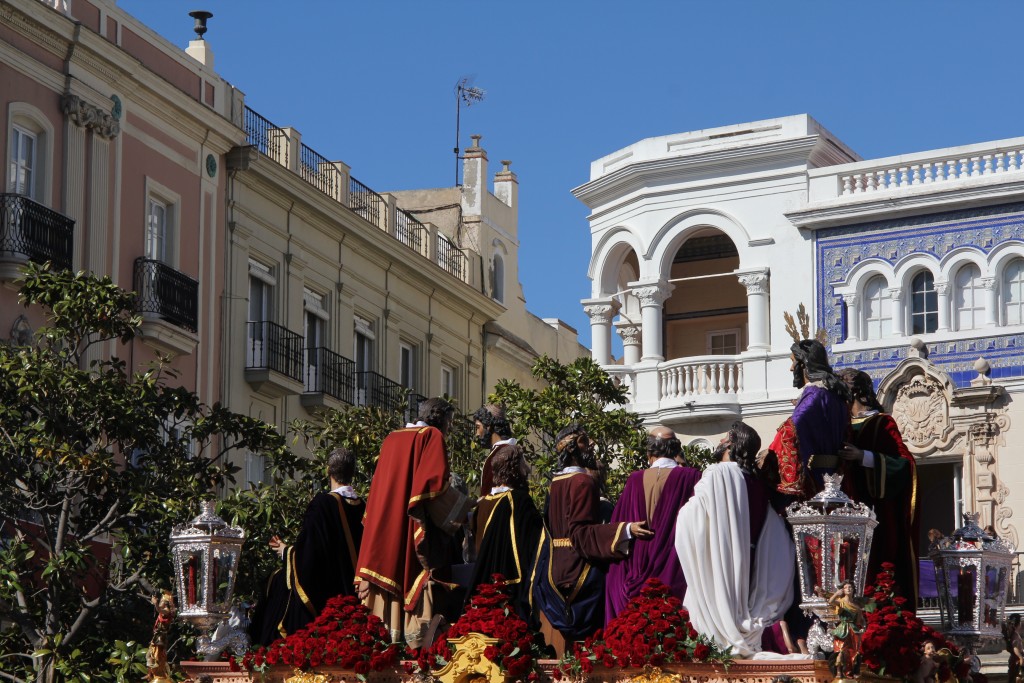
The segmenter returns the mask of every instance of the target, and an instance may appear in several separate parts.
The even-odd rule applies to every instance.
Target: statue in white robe
[[[750,657],[761,650],[762,631],[781,619],[792,601],[795,566],[794,546],[783,520],[764,500],[757,503],[760,509],[752,511],[748,487],[761,485],[749,475],[745,475],[737,463],[726,461],[709,466],[694,490],[694,495],[679,512],[676,528],[676,548],[688,585],[684,605],[696,630],[712,638],[722,648],[731,647],[738,657]],[[752,514],[765,517],[758,538],[751,539]]]

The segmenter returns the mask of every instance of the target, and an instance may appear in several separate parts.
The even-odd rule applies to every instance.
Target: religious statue
[[[835,674],[839,680],[855,678],[858,674],[861,657],[861,638],[866,628],[866,617],[862,601],[854,594],[854,584],[850,581],[845,581],[833,595],[828,599],[828,603],[835,613],[837,621],[832,630]]]
[[[154,595],[153,602],[157,612],[152,640],[146,652],[147,680],[153,683],[173,683],[167,659],[167,649],[169,644],[170,630],[171,625],[177,613],[177,608],[172,593],[165,590],[159,598]]]

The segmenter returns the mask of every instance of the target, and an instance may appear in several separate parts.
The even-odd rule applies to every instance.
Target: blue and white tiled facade
[[[911,256],[919,256],[918,268],[930,267],[935,272],[958,252],[972,251],[988,262],[993,254],[1024,245],[1024,202],[823,229],[815,233],[815,259],[817,318],[827,334],[830,343],[840,348],[848,333],[843,297],[835,292],[835,286],[849,282],[852,271],[867,264],[868,274],[884,272],[880,265],[886,265],[885,271],[892,272]],[[967,338],[934,341],[928,344],[930,360],[948,374],[958,386],[966,386],[978,375],[973,368],[974,361],[983,356],[989,363],[991,379],[1024,377],[1024,330],[1006,334],[998,325],[973,331]],[[907,345],[834,352],[834,363],[840,367],[857,367],[868,372],[878,381],[907,357]]]

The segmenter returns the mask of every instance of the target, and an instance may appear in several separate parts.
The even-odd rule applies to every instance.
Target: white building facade
[[[805,305],[814,331],[824,328],[834,366],[862,368],[874,377],[884,405],[894,414],[919,465],[918,497],[922,500],[922,535],[932,526],[949,533],[965,510],[976,511],[1002,535],[1019,544],[1024,512],[1024,465],[1014,456],[1024,445],[1024,237],[1024,138],[865,161],[809,116],[801,115],[643,140],[592,163],[590,181],[573,191],[590,208],[592,293],[583,303],[591,321],[594,358],[630,387],[631,407],[649,423],[671,425],[686,443],[715,443],[735,419],[742,419],[758,430],[765,446],[792,408],[793,389],[785,315]],[[613,334],[621,337],[621,358],[613,360]]]

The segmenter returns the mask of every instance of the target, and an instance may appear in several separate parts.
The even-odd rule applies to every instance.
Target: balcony
[[[340,404],[352,405],[354,401],[355,387],[355,362],[324,347],[306,348],[304,354],[304,391],[299,399],[302,405],[312,412],[319,410],[340,407]]]
[[[301,394],[305,391],[303,338],[288,329],[269,321],[249,321],[247,327],[245,379],[258,391],[275,398],[290,394]]]
[[[405,413],[404,397],[406,389],[399,384],[373,371],[355,372],[356,381],[355,386],[355,405],[377,407],[387,411]]]
[[[656,363],[645,362],[630,366],[612,365],[603,367],[620,386],[627,386],[628,408],[649,420],[675,424],[691,420],[731,417],[766,410],[773,410],[776,404],[782,406],[797,395],[791,385],[790,360],[786,352],[768,353],[749,352],[736,355],[712,355],[678,358]],[[770,392],[767,387],[777,388]]]
[[[30,261],[38,263],[50,262],[54,269],[67,270],[72,267],[74,224],[73,220],[22,195],[3,193],[0,197],[0,280],[13,280],[20,276],[22,267]]]
[[[188,354],[194,350],[198,340],[196,334],[198,327],[198,282],[160,261],[141,257],[136,259],[134,266],[133,287],[138,296],[137,307],[143,319],[141,334],[142,340],[163,353]]]
[[[415,393],[410,392],[405,398],[404,406],[405,408],[405,419],[407,423],[415,423],[419,417],[419,408],[421,403],[426,400],[425,396]]]

